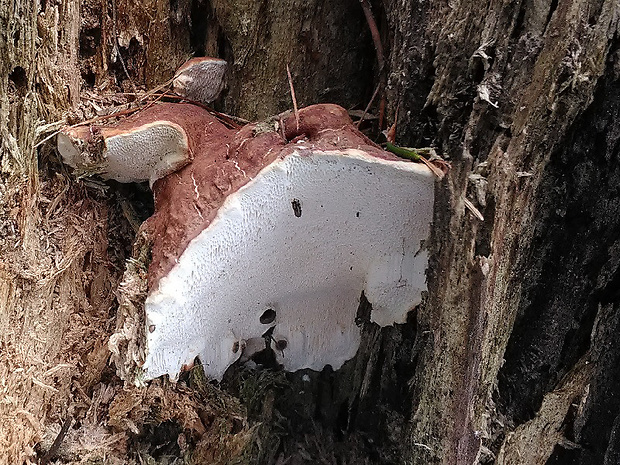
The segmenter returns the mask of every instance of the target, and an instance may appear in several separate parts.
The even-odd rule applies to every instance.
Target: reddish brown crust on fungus
[[[390,153],[383,150],[369,139],[356,128],[345,109],[337,105],[331,104],[320,104],[304,108],[299,111],[299,129],[297,129],[297,122],[294,114],[290,114],[282,122],[287,140],[292,141],[305,140],[312,143],[312,147],[318,150],[330,150],[352,148],[363,150],[376,157],[388,160],[402,160]]]
[[[280,130],[262,132],[260,123],[248,125],[236,132],[226,128],[217,121],[206,128],[199,151],[194,152],[194,162],[171,175],[157,181],[153,187],[155,199],[155,213],[144,225],[149,236],[153,239],[152,260],[149,270],[149,292],[155,288],[160,278],[168,273],[191,241],[212,222],[227,197],[248,183],[262,169],[279,158],[283,158],[297,149],[310,148],[315,150],[360,149],[373,156],[390,160],[400,160],[380,149],[355,128],[345,109],[336,105],[325,104],[307,107],[299,111],[300,123],[299,132],[296,128],[295,116],[291,115],[281,121],[287,141],[282,138]]]

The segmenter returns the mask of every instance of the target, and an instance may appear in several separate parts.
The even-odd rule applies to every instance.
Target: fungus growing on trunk
[[[173,378],[198,355],[208,376],[220,380],[227,368],[265,336],[271,341],[278,359],[286,370],[320,369],[329,364],[336,370],[355,355],[360,342],[360,330],[355,321],[362,292],[372,305],[371,320],[382,326],[405,322],[407,313],[419,303],[424,289],[427,254],[422,245],[429,233],[434,199],[434,176],[426,166],[396,158],[368,141],[352,124],[345,110],[335,105],[318,105],[299,110],[299,130],[292,115],[269,128],[263,124],[249,125],[234,133],[215,121],[206,128],[193,162],[154,184],[155,213],[142,227],[153,243],[146,302],[146,359],[143,367],[145,380],[169,373]]]
[[[99,174],[106,179],[112,179],[122,182],[136,182],[149,181],[152,185],[156,180],[177,170],[191,161],[193,154],[202,144],[203,128],[217,121],[209,112],[197,106],[188,104],[161,104],[155,105],[128,118],[113,126],[79,126],[65,129],[58,134],[57,146],[64,163],[80,171],[90,174]]]

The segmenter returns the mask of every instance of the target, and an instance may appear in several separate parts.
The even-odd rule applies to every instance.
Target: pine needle
[[[467,209],[469,209],[472,214],[478,219],[481,221],[484,221],[484,218],[480,211],[472,204],[472,202],[467,199],[468,198],[463,197],[464,203]]]
[[[381,81],[376,87],[374,92],[360,119],[358,121],[356,125],[358,129],[363,121],[370,108],[376,97],[379,91],[381,86]]]
[[[441,179],[444,177],[444,173],[430,161],[421,155],[415,150],[396,146],[389,142],[387,142],[386,146],[387,150],[402,158],[410,159],[411,160],[424,163],[433,173],[437,178]]]
[[[290,89],[294,110],[296,121],[297,127],[297,131],[299,131],[299,123],[300,125],[299,115],[296,98],[292,78],[289,67],[288,63],[286,67],[287,72]]]

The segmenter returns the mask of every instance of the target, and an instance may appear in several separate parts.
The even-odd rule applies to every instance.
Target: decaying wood
[[[369,34],[359,0],[345,0],[335,9],[332,2],[323,0],[310,2],[295,0],[268,2],[215,0],[211,2],[214,14],[221,29],[221,40],[224,52],[222,56],[230,63],[228,94],[224,98],[224,111],[252,120],[265,118],[289,108],[290,102],[287,86],[286,64],[289,64],[296,87],[298,104],[301,108],[314,103],[338,103],[347,108],[354,106],[362,107],[368,99],[368,87],[371,82],[374,56],[368,53]],[[269,98],[249,98],[253,96],[269,95]]]
[[[16,0],[0,2],[3,36],[0,42],[0,174],[0,463],[33,463],[47,452],[69,412],[81,422],[70,430],[57,455],[67,463],[85,458],[84,438],[96,435],[100,449],[126,463],[137,460],[128,447],[163,426],[178,457],[193,447],[215,464],[234,458],[249,463],[310,463],[323,462],[454,464],[616,463],[620,454],[620,370],[619,308],[620,153],[620,81],[618,21],[620,6],[613,0],[425,1],[390,0],[370,2],[385,51],[387,115],[398,115],[396,143],[401,146],[431,146],[451,160],[452,169],[437,188],[427,298],[405,325],[380,330],[367,322],[360,307],[363,342],[357,357],[337,372],[291,374],[238,371],[223,386],[242,400],[248,413],[227,395],[196,380],[125,390],[108,365],[108,341],[118,304],[115,297],[134,235],[117,199],[137,205],[138,192],[74,179],[58,162],[51,143],[41,142],[63,122],[71,124],[96,115],[104,102],[129,103],[134,84],[141,92],[169,81],[177,67],[193,54],[220,56],[230,63],[226,93],[217,104],[222,111],[252,120],[291,108],[286,67],[289,62],[300,105],[327,101],[362,110],[373,94],[376,57],[360,1],[147,0],[69,0],[61,2]],[[147,455],[163,448],[147,441],[139,443]],[[462,199],[468,199],[485,220],[474,218]],[[139,306],[133,307],[139,325]]]
[[[48,421],[58,421],[65,416],[73,372],[80,359],[64,357],[68,347],[85,354],[105,335],[104,328],[96,329],[81,321],[86,315],[105,320],[113,295],[105,252],[108,236],[106,225],[97,220],[106,213],[106,205],[90,199],[61,172],[50,175],[40,167],[35,144],[45,135],[40,130],[45,123],[60,119],[62,112],[79,99],[78,51],[77,47],[79,24],[78,3],[69,1],[40,10],[37,1],[0,2],[3,38],[0,42],[0,93],[1,169],[0,220],[2,229],[0,244],[0,286],[2,297],[0,304],[0,374],[2,381],[0,412],[0,463],[22,463],[35,459],[34,446],[39,441]],[[69,336],[68,325],[84,328],[84,342]]]
[[[401,112],[400,137],[418,142],[426,137],[451,158],[453,168],[439,196],[433,242],[435,261],[429,274],[429,304],[419,312],[419,323],[432,332],[414,381],[417,398],[410,440],[427,444],[433,451],[411,448],[411,459],[431,463],[474,463],[482,444],[492,448],[501,416],[510,427],[527,419],[514,412],[536,412],[543,398],[590,345],[588,325],[575,332],[573,320],[583,321],[583,313],[572,292],[540,301],[547,289],[537,287],[549,279],[544,264],[551,241],[541,236],[546,225],[557,223],[556,211],[567,207],[547,203],[549,189],[554,190],[548,166],[554,159],[571,155],[574,135],[585,121],[579,119],[614,68],[609,64],[617,39],[617,2],[574,2],[528,2],[488,2],[481,6],[465,1],[442,8],[434,3],[427,7],[394,2],[395,50],[415,50],[413,56],[405,57],[397,53],[391,56],[393,101],[399,99],[408,108],[418,108],[418,112]],[[467,185],[470,171],[481,170],[486,178],[486,206],[480,205],[486,222],[480,223],[467,215],[459,199],[473,186]],[[427,73],[432,64],[436,76],[427,92],[409,94],[409,101],[402,101],[403,93]],[[550,456],[557,446],[554,437],[540,443],[539,457]],[[575,275],[561,274],[566,286],[580,286]],[[505,463],[546,463],[526,456]],[[585,262],[572,269],[577,275],[585,273]],[[618,227],[616,220],[605,219],[606,227]],[[563,355],[579,342],[581,346],[569,356]],[[598,271],[610,266],[598,260]],[[527,325],[538,325],[537,331],[527,331]],[[608,163],[619,155],[607,153]],[[529,433],[533,439],[539,432],[534,428]],[[559,304],[567,309],[558,314]],[[534,391],[526,385],[538,385]],[[546,318],[533,317],[539,312]]]

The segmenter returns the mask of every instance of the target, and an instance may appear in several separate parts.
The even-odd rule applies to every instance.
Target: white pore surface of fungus
[[[188,141],[185,131],[178,125],[169,121],[156,121],[138,127],[130,131],[119,132],[104,139],[105,147],[103,155],[106,161],[104,176],[122,182],[150,181],[151,185],[158,179],[177,170],[190,160]]]
[[[213,222],[189,244],[170,273],[161,279],[146,301],[147,355],[144,367],[146,380],[168,373],[175,379],[184,364],[191,364],[198,355],[208,377],[221,379],[226,369],[239,358],[246,341],[255,340],[272,327],[273,341],[279,341],[275,352],[286,370],[293,371],[304,368],[320,370],[329,364],[336,370],[357,353],[361,335],[355,320],[362,291],[372,306],[371,320],[382,326],[405,322],[407,313],[421,301],[421,293],[426,289],[425,274],[427,255],[421,244],[429,234],[434,198],[434,177],[425,166],[409,162],[382,160],[358,150],[323,152],[302,148],[263,169],[255,178],[225,201]]]
[[[63,162],[74,169],[82,167],[84,163],[83,156],[79,150],[74,144],[74,142],[70,136],[60,131],[57,136],[57,147]]]
[[[93,169],[107,179],[113,179],[120,182],[136,182],[149,181],[151,185],[158,179],[177,170],[189,162],[191,157],[186,133],[180,125],[168,121],[155,121],[133,128],[124,130],[104,129],[102,133],[104,147],[99,159],[92,160],[88,159],[76,144],[84,143],[78,138],[72,138],[70,134],[58,133],[57,146],[64,163],[74,168],[81,169]]]

